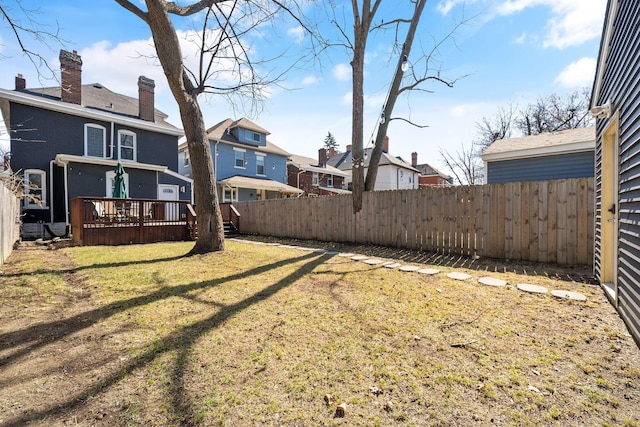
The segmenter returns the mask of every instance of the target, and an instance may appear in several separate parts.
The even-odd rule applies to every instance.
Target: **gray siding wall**
[[[633,1],[621,1],[614,25],[614,31],[608,56],[605,60],[607,64],[599,98],[594,100],[597,105],[604,105],[609,98],[613,104],[613,111],[619,111],[618,137],[619,141],[619,199],[618,272],[618,310],[634,335],[636,341],[640,343],[640,53],[640,3]],[[596,171],[595,191],[596,205],[595,256],[594,267],[596,273],[600,278],[601,268],[601,259],[602,183],[601,179],[602,163],[602,134],[612,119],[597,120]]]
[[[576,178],[590,177],[594,176],[594,151],[582,152],[535,157],[524,159],[519,159],[487,162],[487,183],[491,184],[495,183],[548,180]]]

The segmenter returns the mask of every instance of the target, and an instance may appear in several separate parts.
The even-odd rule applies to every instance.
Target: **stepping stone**
[[[382,265],[387,268],[397,268],[401,266],[401,264],[396,262],[390,261],[383,263]]]
[[[448,274],[447,273],[447,277],[455,280],[467,280],[471,278],[472,276],[468,274],[460,272],[453,272]]]
[[[399,268],[400,271],[407,272],[412,272],[420,270],[420,267],[416,266],[413,266],[407,265]]]
[[[351,253],[340,253],[339,256],[342,257],[349,257],[349,258],[356,255],[357,254]]]
[[[325,254],[328,255],[336,255],[339,253],[336,251],[325,251]]]
[[[368,259],[369,259],[369,257],[364,255],[356,255],[351,257],[352,260],[361,261]]]
[[[580,293],[571,291],[563,290],[552,290],[551,293],[554,296],[560,298],[573,300],[578,301],[587,301],[587,300],[586,296]]]
[[[422,269],[418,270],[418,273],[423,274],[430,275],[434,275],[439,273],[441,271],[436,269],[424,268],[426,269]]]
[[[543,294],[548,292],[548,289],[545,287],[531,284],[521,283],[523,284],[519,284],[515,287],[520,290],[525,292],[534,293],[539,293]]]
[[[383,261],[378,259],[368,259],[364,260],[365,263],[371,265],[375,265],[383,263]]]
[[[323,249],[314,249],[313,252],[316,253],[320,253],[324,254],[328,252],[327,251]]]
[[[507,282],[504,280],[494,278],[490,277],[483,277],[478,280],[479,283],[490,286],[498,287],[502,287],[506,286]]]

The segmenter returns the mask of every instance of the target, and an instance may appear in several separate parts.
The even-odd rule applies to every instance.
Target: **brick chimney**
[[[417,161],[418,153],[416,152],[412,152],[411,157],[412,155],[411,165],[412,167],[416,167],[417,165]]]
[[[351,151],[352,147],[352,146],[353,145],[350,144],[346,145],[346,150],[347,152]]]
[[[389,151],[389,137],[385,135],[382,146],[382,151],[386,153],[390,152]]]
[[[154,80],[147,78],[144,76],[140,76],[138,82],[139,94],[138,92],[139,110],[139,118],[146,121],[154,122],[155,120],[154,90],[155,86]]]
[[[61,69],[61,97],[62,101],[80,105],[82,100],[81,85],[81,76],[82,60],[75,50],[72,53],[61,49],[59,57]]]
[[[18,74],[15,78],[15,90],[22,90],[26,88],[26,81],[23,75],[22,74]]]
[[[329,147],[328,154],[328,158],[333,158],[331,157],[335,156],[335,148],[331,147],[330,149]]]
[[[327,150],[324,148],[322,148],[318,150],[318,165],[321,167],[326,167],[327,157]]]

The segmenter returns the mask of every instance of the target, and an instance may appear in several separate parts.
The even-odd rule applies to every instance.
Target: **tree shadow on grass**
[[[59,414],[77,407],[83,403],[88,396],[95,396],[125,378],[135,370],[143,367],[162,355],[175,350],[179,353],[174,371],[173,398],[172,404],[177,415],[188,425],[196,418],[189,408],[183,404],[188,400],[184,394],[184,375],[186,356],[199,337],[216,328],[235,315],[253,305],[267,299],[295,282],[329,259],[332,255],[311,253],[258,267],[251,270],[214,280],[161,289],[147,295],[114,302],[98,309],[82,313],[67,319],[35,325],[16,331],[0,334],[0,347],[5,349],[14,347],[16,350],[0,361],[0,370],[4,369],[36,349],[69,336],[123,311],[175,296],[182,296],[194,290],[208,289],[226,282],[255,276],[286,265],[303,261],[308,261],[294,272],[239,302],[229,305],[221,305],[219,310],[211,316],[176,331],[153,343],[118,370],[92,386],[85,389],[46,409],[27,413],[12,419],[5,419],[5,426],[21,426],[28,422]]]

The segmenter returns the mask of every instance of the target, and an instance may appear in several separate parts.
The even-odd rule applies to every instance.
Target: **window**
[[[313,172],[312,175],[312,185],[317,186],[318,184],[318,172]]]
[[[333,187],[333,176],[331,175],[327,175],[327,187]]]
[[[97,157],[106,158],[106,129],[102,126],[91,124],[85,124],[85,156]]]
[[[189,166],[190,163],[189,154],[188,150],[184,150],[186,151],[183,151],[183,163],[185,167]]]
[[[234,166],[237,168],[245,168],[245,163],[246,165],[245,158],[245,150],[234,148],[234,152],[235,162]]]
[[[263,155],[256,155],[256,175],[265,175],[265,156]]]
[[[112,197],[113,193],[113,185],[115,177],[115,171],[106,171],[106,180],[105,197]],[[125,172],[124,176],[126,192],[130,197],[129,188],[129,174]]]
[[[136,136],[134,133],[127,131],[118,131],[119,159],[123,160],[132,161],[136,161]]]
[[[25,193],[24,206],[26,207],[39,208],[46,205],[46,174],[43,170],[27,169],[24,173],[24,195]]]
[[[245,130],[245,140],[251,142],[261,142],[261,134],[247,130]]]

